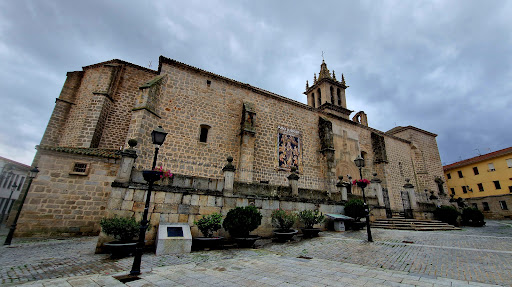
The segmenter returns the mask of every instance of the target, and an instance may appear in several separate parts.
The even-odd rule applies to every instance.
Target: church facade
[[[150,132],[159,125],[169,134],[159,152],[157,166],[174,174],[173,178],[163,180],[156,186],[150,210],[152,225],[162,222],[187,222],[191,224],[202,215],[217,211],[226,214],[231,207],[252,204],[261,209],[264,216],[263,226],[255,232],[265,235],[270,229],[270,211],[276,208],[295,210],[318,208],[327,213],[343,213],[343,203],[348,199],[362,195],[359,188],[350,187],[349,180],[359,179],[359,171],[353,160],[360,154],[364,159],[363,177],[373,181],[367,191],[372,209],[372,218],[390,216],[411,207],[415,217],[429,217],[429,210],[434,204],[427,195],[444,193],[446,186],[435,134],[412,126],[394,128],[385,132],[368,127],[367,115],[362,111],[353,114],[346,104],[347,85],[343,74],[340,79],[322,62],[318,76],[306,84],[306,104],[161,56],[157,72],[118,59],[83,67],[81,71],[69,72],[32,165],[38,166],[40,172],[31,185],[18,225],[17,235],[98,234],[100,218],[114,214],[139,217],[144,205],[145,184],[139,172],[151,166],[154,152]],[[227,164],[235,166],[233,190],[226,190],[226,174],[224,168]],[[291,190],[289,176],[293,173],[298,174],[298,193]],[[128,139],[137,139],[138,145],[132,149],[127,146]],[[225,162],[227,157],[233,157],[232,163]]]

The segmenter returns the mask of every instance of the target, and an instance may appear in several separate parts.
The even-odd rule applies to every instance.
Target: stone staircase
[[[404,218],[389,218],[385,219],[377,219],[370,225],[374,228],[394,229],[405,230],[430,231],[443,230],[460,230],[460,228],[448,224],[440,221],[434,220],[407,219]]]

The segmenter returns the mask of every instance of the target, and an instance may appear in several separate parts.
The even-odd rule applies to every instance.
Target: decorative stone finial
[[[335,81],[336,79],[335,72],[333,69],[332,76]]]
[[[306,84],[306,90],[310,89],[309,88],[309,84],[307,79]]]
[[[316,84],[317,80],[316,73],[314,73],[314,84]]]
[[[290,180],[298,180],[299,178],[297,171],[297,168],[295,166],[291,166],[291,173],[287,178]]]
[[[232,161],[233,163],[233,158],[232,156],[228,156],[227,159],[228,163],[224,166],[222,170],[225,171],[233,171],[233,172],[237,169],[233,166]]]
[[[128,146],[129,144],[130,148],[135,148],[133,147],[137,146],[138,142],[136,139],[131,139],[128,141]]]
[[[343,73],[342,74],[342,79],[341,84],[345,85],[346,84],[345,81]]]
[[[329,71],[325,62],[326,61],[322,61],[320,72],[318,77],[318,81],[319,80],[326,78],[331,78],[331,75]]]

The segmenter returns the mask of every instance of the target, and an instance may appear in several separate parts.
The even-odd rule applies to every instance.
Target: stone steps
[[[461,229],[451,225],[435,220],[414,219],[396,218],[392,218],[390,219],[378,219],[372,223],[372,227],[377,228],[391,229],[406,230],[429,231],[442,230],[459,230]]]

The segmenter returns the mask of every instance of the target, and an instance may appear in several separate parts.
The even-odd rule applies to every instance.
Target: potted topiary
[[[457,219],[459,215],[459,213],[455,207],[443,205],[444,206],[437,207],[434,211],[434,216],[436,219],[449,224],[456,226],[458,226],[457,221]]]
[[[299,213],[299,220],[303,223],[304,227],[305,228],[301,228],[302,233],[304,238],[309,238],[318,236],[318,234],[322,230],[318,228],[314,228],[314,224],[318,224],[323,222],[325,218],[323,214],[324,213],[319,212],[319,210],[304,210],[300,212]]]
[[[213,236],[213,233],[219,230],[222,226],[222,215],[218,213],[213,213],[209,215],[205,215],[200,219],[193,222],[198,228],[204,237],[198,237],[194,238],[194,244],[196,248],[201,249],[208,248],[210,249],[218,247],[219,244],[223,237],[217,236]]]
[[[260,212],[256,207],[252,206],[247,206],[245,207],[237,207],[233,209],[229,210],[226,216],[222,225],[228,231],[231,236],[235,241],[239,247],[252,247],[257,239],[260,237],[256,236],[252,236],[248,234],[257,228],[261,224],[262,216]]]
[[[354,222],[347,222],[347,227],[353,230],[358,230],[362,229],[365,225],[365,223],[360,221],[362,217],[366,217],[366,212],[364,206],[364,202],[359,199],[352,199],[346,203],[345,206],[345,215],[354,218]]]
[[[115,240],[104,244],[110,250],[111,258],[120,258],[125,257],[134,252],[137,243],[137,239],[140,229],[140,222],[138,222],[132,217],[118,217],[116,216],[111,218],[102,218],[100,221],[100,225],[102,230],[106,235],[114,237]]]
[[[476,208],[472,208],[470,207],[462,209],[461,220],[462,225],[480,227],[485,225],[484,216],[482,212]]]
[[[273,210],[271,215],[272,221],[272,225],[277,228],[274,232],[274,235],[277,237],[277,241],[282,242],[288,241],[292,239],[294,235],[298,233],[298,231],[292,228],[296,221],[297,217],[296,213],[288,211],[281,209]]]

